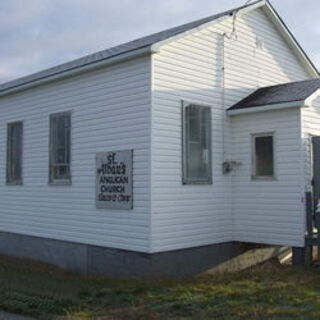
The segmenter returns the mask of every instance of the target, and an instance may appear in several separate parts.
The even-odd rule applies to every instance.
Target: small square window
[[[260,134],[253,136],[253,178],[274,178],[275,174],[274,161],[274,134]]]

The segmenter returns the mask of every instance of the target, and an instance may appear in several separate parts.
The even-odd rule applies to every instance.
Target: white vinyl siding
[[[232,18],[205,28],[197,30],[162,46],[159,53],[153,55],[152,116],[152,171],[151,192],[152,196],[151,247],[152,252],[171,250],[236,240],[241,240],[239,229],[235,234],[236,225],[237,205],[233,200],[237,191],[232,182],[233,174],[222,175],[222,162],[231,159],[233,149],[230,120],[225,114],[226,109],[258,88],[258,87],[306,79],[310,76],[261,8],[238,17],[236,23],[236,36],[229,40],[221,35],[232,31]],[[182,185],[181,180],[182,165],[181,156],[181,125],[180,100],[192,101],[201,104],[210,105],[212,109],[212,172],[213,184],[205,186]],[[263,241],[273,243],[281,242],[301,244],[301,231],[282,231],[281,228],[270,226],[274,231]],[[301,205],[295,202],[294,207],[293,219],[296,228],[301,228]],[[253,227],[248,229],[253,233],[245,239],[260,243],[260,232],[254,232]],[[278,209],[265,202],[266,215],[276,215]],[[274,195],[267,187],[267,199]],[[288,221],[287,211],[281,221]],[[249,137],[248,146],[250,155],[251,142]],[[250,156],[247,165],[251,166]],[[248,176],[251,181],[251,169]],[[301,201],[300,192],[297,198]],[[300,239],[294,238],[297,233]],[[283,236],[289,232],[289,237]],[[279,231],[279,238],[275,237]],[[225,74],[223,79],[223,66]]]
[[[0,122],[0,150],[6,150],[6,124],[17,119],[24,119],[24,187],[5,186],[5,168],[6,156],[4,151],[0,153],[0,227],[0,231],[4,231],[88,244],[146,252],[149,250],[150,194],[149,190],[150,168],[150,57],[142,57],[137,59],[41,86],[5,97],[0,98],[1,117]],[[133,178],[134,210],[100,210],[95,208],[95,154],[99,152],[134,149],[133,168]],[[51,114],[72,111],[71,154],[72,186],[48,186],[49,140],[49,118]]]
[[[219,87],[221,79],[221,37],[206,31],[189,35],[162,47],[159,54],[153,54],[152,133],[152,179],[151,183],[152,201],[152,231],[151,238],[152,252],[171,250],[220,242],[231,241],[232,237],[230,206],[231,200],[228,190],[228,180],[223,177],[221,167],[223,156],[222,124],[224,111],[221,104],[222,93]],[[182,184],[182,125],[181,100],[188,101],[196,104],[211,106],[212,146],[212,178],[213,184],[207,185]]]
[[[263,9],[261,8],[238,17],[236,24],[236,38],[229,39],[225,39],[225,67],[226,77],[225,81],[226,91],[226,105],[230,106],[254,91],[257,88],[283,83],[302,80],[310,78],[310,76],[275,27],[266,16]],[[232,27],[232,18],[227,21],[223,22],[216,26],[215,31],[227,32],[229,35]]]

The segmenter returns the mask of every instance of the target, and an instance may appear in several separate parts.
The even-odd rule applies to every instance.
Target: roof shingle
[[[289,102],[302,101],[306,99],[318,89],[320,89],[320,79],[313,79],[302,81],[289,83],[267,87],[260,88],[255,91],[251,94],[228,109],[229,111],[256,107],[276,104]]]

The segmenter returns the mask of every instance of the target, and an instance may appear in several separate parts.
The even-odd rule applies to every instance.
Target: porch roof
[[[260,88],[255,91],[251,94],[228,109],[228,111],[242,110],[252,108],[260,108],[268,106],[284,105],[286,104],[304,101],[308,98],[320,88],[320,78],[316,78],[318,79],[314,79],[296,82],[282,84],[273,86]]]

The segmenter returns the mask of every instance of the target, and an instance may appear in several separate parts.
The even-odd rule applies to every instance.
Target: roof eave
[[[227,110],[227,115],[231,116],[247,114],[262,112],[271,111],[272,111],[295,108],[307,107],[306,100],[302,100],[300,101],[296,101],[266,105],[258,106],[243,108]]]
[[[41,85],[73,76],[86,72],[91,71],[98,69],[115,64],[124,62],[133,59],[148,55],[150,55],[158,51],[150,46],[145,47],[141,48],[127,52],[99,61],[95,62],[68,70],[69,71],[64,71],[28,82],[0,91],[0,97],[11,94],[28,89]]]

